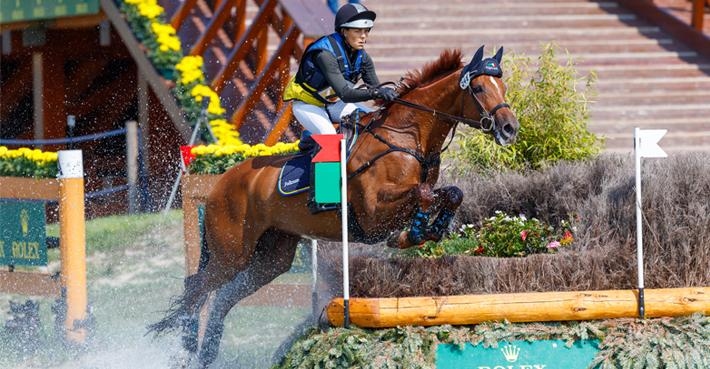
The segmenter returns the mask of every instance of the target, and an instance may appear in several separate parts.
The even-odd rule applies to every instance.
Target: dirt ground
[[[39,302],[41,323],[36,339],[23,339],[22,335],[7,328],[6,323],[10,318],[8,301],[25,302],[29,297],[0,295],[0,368],[120,369],[151,368],[169,368],[171,359],[179,350],[179,338],[175,336],[155,338],[146,335],[146,326],[160,318],[167,307],[171,297],[181,292],[184,274],[182,221],[180,217],[172,217],[151,231],[136,237],[132,244],[102,252],[93,253],[87,260],[90,305],[95,324],[92,335],[85,346],[79,349],[65,346],[54,331],[53,299],[32,299]],[[300,334],[299,326],[310,317],[311,307],[303,292],[310,288],[310,272],[284,274],[259,294],[238,304],[227,317],[220,353],[213,368],[268,368],[280,358],[279,347],[289,347],[290,336]],[[55,262],[49,269],[58,267]]]

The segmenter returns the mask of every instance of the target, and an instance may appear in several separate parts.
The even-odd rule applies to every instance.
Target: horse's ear
[[[470,65],[476,65],[480,62],[481,62],[483,58],[484,50],[485,45],[482,45],[476,52],[473,57],[471,62]]]
[[[504,50],[505,49],[501,46],[495,55],[494,58],[499,64],[502,62],[502,58]]]

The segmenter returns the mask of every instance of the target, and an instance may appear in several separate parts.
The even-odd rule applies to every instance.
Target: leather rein
[[[392,152],[403,152],[412,156],[419,162],[422,167],[421,178],[422,183],[426,181],[430,167],[431,168],[439,165],[441,161],[441,153],[447,149],[455,136],[455,131],[459,123],[463,123],[473,128],[476,128],[488,133],[494,129],[495,120],[494,116],[499,109],[504,108],[511,108],[506,102],[496,105],[489,113],[483,106],[476,94],[483,90],[477,89],[475,90],[468,85],[467,91],[473,98],[478,108],[481,119],[477,120],[440,111],[426,106],[402,99],[397,97],[392,102],[414,109],[430,113],[435,117],[440,117],[448,120],[454,123],[451,136],[448,143],[439,151],[425,156],[420,152],[416,150],[398,146],[391,143],[370,129],[372,121],[365,127],[364,131],[369,133],[378,140],[388,146],[387,150],[377,155],[362,165],[348,176],[348,179],[355,177],[367,169],[379,159]],[[395,84],[392,82],[387,82],[381,85],[390,84]],[[462,98],[462,113],[464,102]]]

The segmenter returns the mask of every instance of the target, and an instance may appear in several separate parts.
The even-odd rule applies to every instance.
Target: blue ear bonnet
[[[482,59],[483,51],[483,45],[476,53],[470,63],[464,67],[461,73],[460,80],[460,86],[462,89],[466,89],[470,83],[471,80],[481,75],[487,75],[500,78],[503,74],[500,65],[501,57],[502,59],[503,48],[501,47],[496,55],[491,58]]]

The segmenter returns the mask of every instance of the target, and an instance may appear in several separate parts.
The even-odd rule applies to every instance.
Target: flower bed
[[[494,215],[483,220],[480,226],[472,224],[465,224],[439,242],[429,241],[420,247],[409,249],[407,254],[424,257],[436,257],[455,254],[474,255],[497,257],[522,257],[533,254],[548,253],[555,253],[562,247],[570,246],[574,240],[573,228],[568,221],[561,221],[559,225],[553,226],[535,218],[528,218],[523,214],[516,216],[510,216],[501,211],[495,211]]]
[[[23,177],[46,178],[56,177],[57,173],[57,158],[58,156],[56,152],[46,152],[36,149],[23,148],[17,149],[10,149],[0,145],[0,176],[13,177]]]

